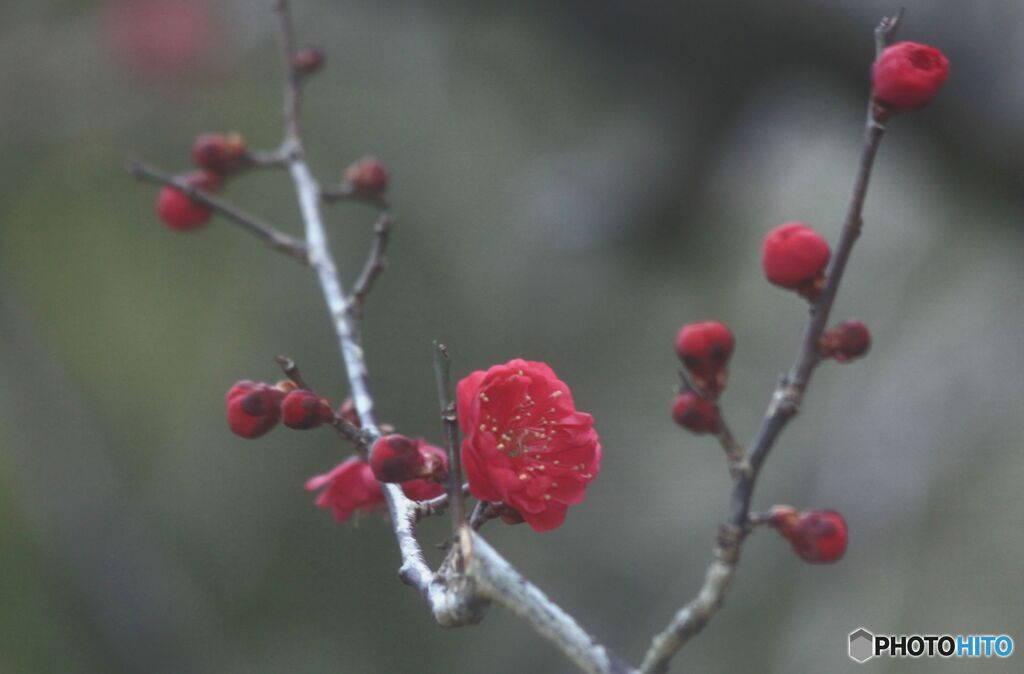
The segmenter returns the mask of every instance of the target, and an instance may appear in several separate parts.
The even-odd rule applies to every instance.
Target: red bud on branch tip
[[[328,401],[307,390],[297,389],[286,394],[281,403],[282,420],[285,426],[298,430],[305,430],[318,427],[333,420],[334,412]]]
[[[949,61],[940,50],[927,45],[911,42],[899,42],[886,48],[875,62],[872,72],[873,96],[877,103],[893,111],[916,109],[926,105],[938,92],[948,77]]]
[[[229,427],[236,435],[251,439],[261,436],[273,428],[279,421],[281,414],[280,404],[283,396],[282,392],[267,384],[244,380],[238,382],[229,389],[226,398],[226,414]]]
[[[863,322],[856,320],[849,320],[841,323],[828,330],[819,340],[819,349],[823,357],[832,358],[839,362],[847,362],[865,355],[871,346],[871,336],[867,327]]]
[[[672,417],[678,425],[696,434],[717,433],[720,429],[720,415],[717,406],[712,402],[705,400],[695,393],[688,391],[684,391],[677,396],[672,407]]]
[[[292,67],[300,74],[304,76],[309,75],[321,69],[325,60],[324,52],[317,47],[307,46],[295,52],[292,58]]]
[[[768,522],[778,530],[780,534],[790,542],[794,550],[801,559],[811,563],[830,563],[838,561],[845,553],[848,541],[848,528],[845,520],[839,512],[832,510],[817,510],[797,511],[789,506],[774,506]]]
[[[226,175],[235,171],[242,167],[247,161],[247,150],[244,139],[239,133],[232,133],[227,135],[208,133],[199,136],[194,143],[192,153],[193,162],[198,167],[217,174]]]
[[[183,192],[171,186],[165,186],[159,192],[156,204],[156,209],[158,216],[168,228],[178,231],[187,231],[199,228],[209,220],[211,212],[208,208],[192,200]],[[209,192],[218,192],[222,185],[222,179],[219,175],[205,171],[194,171],[179,177],[186,183]]]
[[[433,467],[429,466],[424,454],[420,452],[414,439],[402,435],[395,434],[380,437],[372,448],[370,456],[370,465],[374,475],[379,482],[392,483],[400,483],[419,478],[428,476]]]
[[[702,389],[716,392],[724,388],[726,377],[726,366],[734,348],[734,337],[727,326],[717,321],[702,321],[685,324],[677,334],[675,346],[677,355]]]
[[[368,156],[354,162],[345,171],[343,179],[343,187],[351,190],[356,193],[373,196],[378,196],[384,193],[388,184],[388,173],[377,157]]]
[[[791,222],[776,227],[767,234],[763,243],[762,265],[767,278],[772,283],[784,288],[795,290],[803,296],[812,299],[816,296],[824,280],[824,273],[831,255],[830,247],[823,237],[806,224],[798,222]]]

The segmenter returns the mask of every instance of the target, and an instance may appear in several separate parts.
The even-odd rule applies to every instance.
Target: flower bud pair
[[[229,427],[236,435],[251,439],[264,435],[281,421],[290,428],[300,430],[315,428],[334,420],[334,413],[328,401],[307,390],[298,388],[290,381],[281,382],[275,386],[243,379],[230,388],[226,397],[226,414]]]

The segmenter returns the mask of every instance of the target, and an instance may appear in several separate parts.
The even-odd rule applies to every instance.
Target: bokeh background
[[[325,47],[329,65],[308,87],[306,129],[314,166],[328,183],[355,157],[376,152],[391,169],[398,217],[389,269],[373,295],[365,323],[369,362],[382,415],[406,431],[438,439],[430,341],[448,342],[460,374],[517,356],[549,361],[596,419],[606,452],[602,474],[560,530],[538,536],[525,527],[488,526],[486,534],[508,558],[626,659],[638,661],[651,636],[699,586],[717,525],[726,512],[729,481],[716,443],[680,432],[667,415],[675,383],[674,332],[684,321],[714,317],[730,323],[739,338],[725,405],[738,436],[752,436],[778,374],[792,359],[805,314],[800,300],[763,282],[757,261],[762,233],[784,220],[803,219],[835,239],[855,169],[875,22],[896,5],[879,0],[688,2],[304,0],[296,3],[300,39]],[[224,425],[222,394],[236,378],[276,379],[273,355],[290,353],[322,392],[338,400],[346,394],[334,340],[312,275],[221,221],[191,236],[168,232],[153,216],[154,189],[128,178],[121,161],[136,154],[174,171],[188,168],[190,143],[198,132],[241,130],[253,146],[272,147],[279,138],[279,71],[267,2],[180,0],[36,1],[0,5],[0,673],[503,673],[573,671],[560,654],[499,608],[479,627],[446,632],[435,625],[415,594],[396,581],[397,553],[381,516],[340,527],[313,504],[302,483],[348,454],[331,433],[277,431],[254,443],[232,436]],[[677,672],[856,672],[845,654],[846,633],[862,625],[878,633],[1008,633],[1024,648],[1023,350],[1024,5],[1016,0],[909,0],[903,37],[940,45],[953,62],[949,85],[928,109],[896,119],[882,147],[860,240],[834,315],[867,320],[876,342],[866,361],[821,367],[801,417],[789,427],[765,471],[755,503],[838,508],[849,520],[852,546],[841,564],[812,568],[768,531],[751,537],[725,611],[678,657]],[[228,197],[294,232],[298,210],[284,175],[263,172],[232,183]],[[362,262],[374,214],[358,205],[330,211],[331,235],[348,278]],[[874,661],[874,671],[1021,671],[1021,652],[1008,661]],[[427,547],[445,538],[444,524],[423,528]]]

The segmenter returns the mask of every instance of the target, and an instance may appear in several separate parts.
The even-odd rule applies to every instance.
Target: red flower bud
[[[447,455],[444,449],[429,444],[426,440],[419,437],[416,441],[417,449],[424,459],[423,477],[401,483],[402,490],[408,498],[419,501],[431,499],[441,495],[445,491],[444,482],[448,477],[447,465]]]
[[[429,475],[431,467],[427,465],[426,457],[420,451],[415,440],[405,436],[395,434],[380,437],[372,448],[370,456],[370,466],[377,480],[388,483],[400,483]]]
[[[159,193],[156,205],[158,217],[171,229],[179,231],[192,230],[202,226],[209,220],[211,213],[209,209],[204,206],[193,201],[183,192],[171,186],[164,186]],[[218,192],[223,181],[218,175],[204,171],[194,171],[180,177],[188,184],[210,192]]]
[[[860,357],[867,353],[871,344],[871,336],[867,327],[863,322],[856,320],[849,320],[836,325],[825,333],[819,341],[819,349],[823,357],[830,357],[839,362],[846,362]]]
[[[217,174],[225,175],[237,170],[245,164],[247,159],[247,149],[243,137],[237,133],[232,133],[227,135],[208,133],[199,136],[194,143],[192,153],[193,162],[198,167]]]
[[[323,66],[325,59],[324,53],[318,48],[311,46],[307,46],[294,53],[292,60],[292,65],[296,72],[302,75],[308,75],[317,71]]]
[[[333,410],[328,401],[307,390],[297,389],[286,394],[281,403],[282,420],[285,426],[294,429],[302,430],[316,428],[335,419]]]
[[[252,439],[261,436],[273,428],[279,420],[281,414],[280,405],[283,395],[281,391],[267,384],[244,380],[238,382],[229,389],[226,398],[226,412],[229,428],[239,436]]]
[[[810,510],[798,512],[790,506],[774,506],[768,522],[784,537],[789,540],[794,550],[801,559],[813,563],[830,563],[838,561],[844,554],[847,547],[848,533],[846,521],[839,512],[831,510]]]
[[[824,279],[824,272],[830,258],[831,252],[828,244],[823,237],[807,225],[799,222],[791,222],[776,227],[767,234],[763,243],[762,265],[768,281],[784,288],[796,290],[806,297],[814,297]]]
[[[935,96],[947,78],[949,71],[949,61],[938,49],[914,42],[900,42],[887,47],[873,65],[872,78],[875,98],[880,104],[893,110],[906,110],[922,107]]]
[[[672,408],[672,415],[675,422],[684,428],[696,434],[718,433],[720,425],[720,416],[717,406],[713,403],[702,398],[698,395],[690,391],[684,391],[677,396]]]
[[[343,186],[356,193],[373,196],[381,195],[386,189],[388,182],[388,173],[376,157],[368,156],[353,163],[346,169],[343,180]]]
[[[722,323],[715,321],[704,321],[685,324],[678,332],[675,346],[677,355],[685,366],[698,381],[702,389],[717,391],[724,387],[726,375],[725,369],[734,347],[734,338],[728,327]]]

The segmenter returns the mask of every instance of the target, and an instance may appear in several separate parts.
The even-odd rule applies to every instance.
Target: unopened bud
[[[394,434],[380,437],[373,446],[370,456],[370,465],[377,480],[387,483],[400,483],[415,479],[429,476],[431,468],[427,463],[424,455],[420,452],[414,439],[401,435]]]
[[[705,400],[695,393],[688,391],[684,391],[677,396],[672,408],[673,419],[682,427],[696,434],[717,433],[720,429],[720,416],[717,406],[712,402]]]
[[[281,414],[280,404],[283,394],[277,389],[266,384],[244,380],[236,383],[228,392],[226,398],[226,412],[229,428],[237,435],[251,439],[261,436],[273,428],[279,421]]]
[[[300,430],[313,429],[333,420],[334,412],[328,401],[307,390],[297,389],[288,393],[284,398],[281,404],[283,423],[290,428]]]
[[[863,322],[856,320],[849,320],[841,323],[828,330],[819,341],[819,349],[823,357],[830,357],[839,362],[846,362],[860,357],[866,354],[871,344],[871,335],[867,327]]]
[[[388,184],[388,173],[377,157],[368,156],[354,162],[346,169],[343,179],[343,187],[357,194],[372,196],[381,196],[385,191]]]
[[[789,506],[774,506],[768,521],[784,537],[790,542],[794,550],[801,559],[813,563],[830,563],[838,561],[845,553],[848,541],[848,531],[846,521],[839,512],[832,510],[813,510],[799,511]]]

